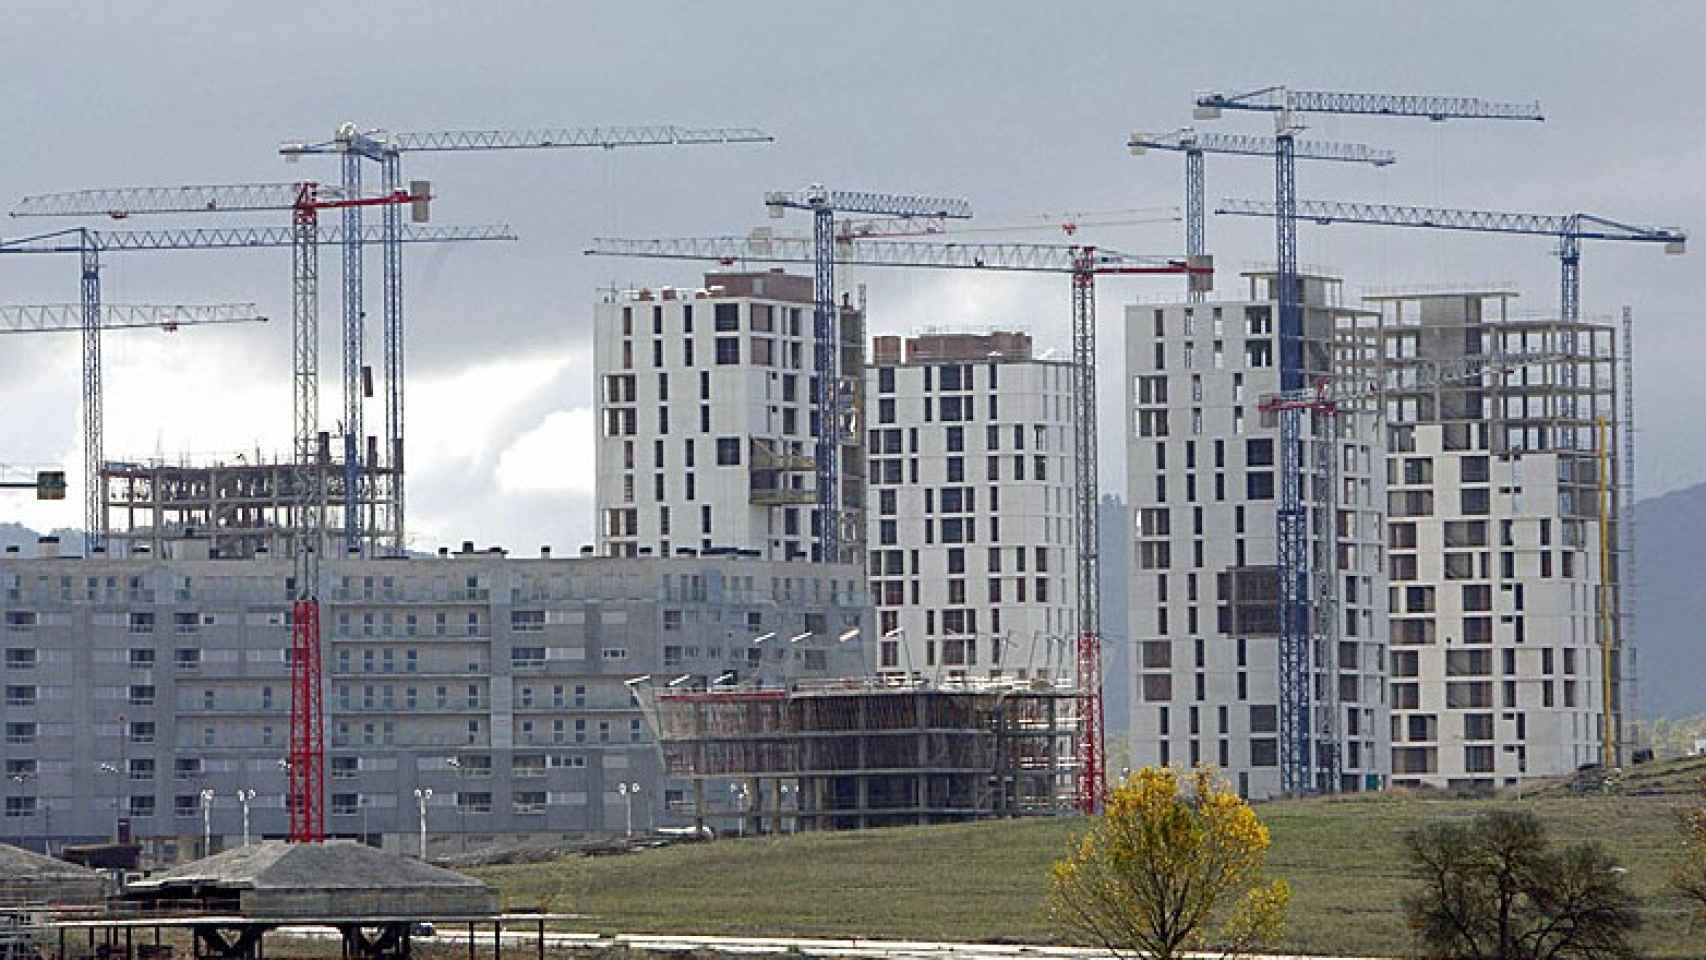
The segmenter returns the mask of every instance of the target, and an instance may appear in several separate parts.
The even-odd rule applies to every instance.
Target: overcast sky
[[[1170,4],[934,3],[220,3],[77,4],[7,0],[0,35],[8,92],[0,101],[0,207],[25,194],[99,186],[337,178],[332,161],[286,166],[274,152],[281,139],[328,137],[340,120],[396,130],[648,123],[763,126],[778,138],[771,146],[410,156],[405,173],[435,181],[435,223],[512,223],[520,243],[407,251],[409,493],[416,549],[463,540],[569,549],[592,538],[591,306],[600,285],[697,283],[693,264],[585,259],[590,237],[736,234],[765,223],[761,193],[818,181],[837,188],[966,196],[986,225],[1033,223],[1040,214],[1175,206],[1182,203],[1182,157],[1126,155],[1127,132],[1187,124],[1194,89],[1264,85],[1540,99],[1544,125],[1312,117],[1309,136],[1393,147],[1401,162],[1383,171],[1301,165],[1299,196],[1564,213],[1582,211],[1700,231],[1706,160],[1706,100],[1698,87],[1706,14],[1698,3],[1287,2]],[[237,450],[286,451],[290,432],[287,250],[110,255],[103,281],[108,302],[257,301],[270,326],[117,333],[105,338],[108,457],[228,457]],[[1640,492],[1650,494],[1706,480],[1700,317],[1704,248],[1680,259],[1639,244],[1588,244],[1582,266],[1584,312],[1636,309]],[[1514,281],[1527,311],[1555,311],[1559,270],[1547,240],[1304,225],[1299,258],[1343,272],[1350,290],[1417,282]],[[1066,279],[845,270],[843,279],[868,285],[872,332],[906,332],[928,325],[1018,326],[1064,350],[1069,307]],[[76,338],[0,339],[0,463],[61,463],[80,476]],[[76,299],[74,258],[0,259],[0,302],[27,303]],[[1216,218],[1207,229],[1227,289],[1237,268],[1273,257],[1270,222]],[[1100,290],[1103,371],[1119,372],[1122,303],[1180,289],[1168,278],[1105,281]],[[1208,196],[1271,197],[1271,168],[1259,161],[1209,158]],[[323,425],[339,410],[335,257],[327,256],[323,301]],[[1120,377],[1104,377],[1103,488],[1124,492]],[[1108,228],[1091,239],[1136,253],[1179,253],[1179,223]],[[78,524],[76,493],[61,506],[6,501],[0,515],[40,527]],[[1265,115],[1228,115],[1214,129],[1271,133]],[[370,315],[378,317],[378,258],[369,256]],[[4,220],[0,234],[17,236],[52,222]],[[148,225],[215,225],[229,220],[161,217]],[[1056,240],[1037,230],[1013,239]]]

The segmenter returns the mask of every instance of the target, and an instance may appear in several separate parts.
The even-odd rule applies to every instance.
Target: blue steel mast
[[[971,217],[969,202],[959,199],[829,190],[819,183],[798,192],[770,192],[764,199],[772,217],[780,217],[787,208],[811,211],[814,218],[814,361],[818,426],[815,448],[818,550],[814,559],[830,563],[848,560],[842,545],[844,538],[859,543],[864,535],[855,522],[843,530],[840,475],[842,420],[852,412],[843,408],[855,395],[852,388],[841,383],[838,308],[835,301],[834,280],[835,243],[834,216],[837,212],[889,217],[964,219]]]

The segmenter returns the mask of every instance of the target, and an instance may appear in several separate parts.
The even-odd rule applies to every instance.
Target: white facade
[[[1278,421],[1258,410],[1261,398],[1280,389],[1277,341],[1269,277],[1252,276],[1249,300],[1134,306],[1126,308],[1128,497],[1134,517],[1129,634],[1136,647],[1132,726],[1134,764],[1212,765],[1248,797],[1280,794],[1276,498],[1280,494]],[[1311,647],[1311,780],[1318,789],[1363,790],[1383,787],[1390,764],[1385,679],[1387,596],[1382,550],[1383,456],[1371,414],[1304,415],[1303,478],[1314,592],[1330,592],[1332,616],[1318,618]],[[1334,337],[1357,336],[1357,323],[1369,315],[1337,306],[1337,280],[1304,278],[1305,366],[1311,377],[1335,373]]]
[[[909,357],[902,359],[898,337],[879,338],[865,386],[870,405],[868,439],[870,488],[867,571],[879,626],[878,671],[897,676],[910,673],[931,678],[1072,675],[1076,614],[1076,547],[1073,525],[1072,369],[1068,363],[1030,359],[1029,337],[999,333],[991,337],[956,335],[922,338],[937,351],[917,351],[920,340],[907,341]]]
[[[1606,418],[1609,467],[1618,461],[1614,336],[1608,325],[1510,318],[1506,294],[1457,293],[1380,299],[1388,368],[1451,361],[1477,352],[1564,352],[1577,357],[1573,386],[1568,364],[1543,363],[1490,373],[1461,386],[1389,393],[1387,400],[1393,780],[1394,784],[1484,790],[1519,784],[1523,777],[1563,774],[1600,759],[1605,713],[1598,598],[1602,582],[1595,416]],[[1606,509],[1616,518],[1618,489],[1609,484]],[[1620,676],[1620,660],[1614,651],[1612,676]],[[1615,583],[1608,602],[1616,609]]]
[[[610,296],[595,306],[595,363],[599,426],[596,490],[599,554],[671,556],[679,552],[732,551],[774,560],[816,559],[815,439],[818,431],[811,278],[776,273],[708,275],[704,290],[634,290]],[[843,509],[856,515],[863,501],[862,456],[856,435],[843,449]],[[862,341],[862,322],[856,311],[842,311],[842,338]],[[843,352],[842,363],[857,376],[860,351]]]

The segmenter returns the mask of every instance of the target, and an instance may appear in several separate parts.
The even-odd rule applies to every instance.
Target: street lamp
[[[25,773],[16,773],[8,777],[13,783],[17,784],[21,791],[24,784],[29,782],[33,779],[32,775]],[[23,833],[24,827],[20,823],[18,839],[20,848],[24,846],[24,837]],[[44,849],[46,844],[46,835],[44,832]]]
[[[459,785],[455,797],[459,821],[459,846],[462,852],[467,852],[467,837],[466,822],[467,810],[464,794]],[[463,774],[463,764],[458,757],[447,757],[446,762],[448,767],[456,771],[459,776]],[[641,679],[649,679],[649,677],[629,681],[630,685]]]
[[[739,835],[744,837],[746,825],[746,810],[749,791],[745,784],[731,783],[729,787],[732,799],[736,805]]]
[[[238,789],[235,795],[237,800],[241,806],[242,816],[242,843],[245,847],[250,845],[250,804],[256,797],[256,792],[252,789]]]
[[[667,682],[666,686],[672,689],[676,688],[692,680],[693,674],[682,674]]]
[[[201,802],[204,825],[204,837],[203,856],[211,856],[213,852],[211,845],[211,818],[212,802],[216,793],[210,788],[203,788],[199,794]]]
[[[914,667],[905,628],[896,628],[883,634],[883,640],[896,640],[905,658],[908,682],[913,679]]]
[[[433,795],[433,791],[429,788],[416,788],[413,792],[418,805],[419,822],[420,859],[425,861],[427,856],[427,806]]]
[[[778,634],[774,631],[769,631],[753,638],[751,642],[753,646],[760,647],[767,642],[776,638]],[[755,678],[758,687],[763,687],[763,659],[761,650]],[[786,685],[784,672],[784,685]]]
[[[837,636],[836,640],[837,644],[845,644],[860,638],[863,628],[856,626],[848,629]],[[871,665],[868,658],[861,655],[859,659],[863,670],[863,675],[868,682],[871,678]]]
[[[627,819],[626,828],[626,836],[630,838],[633,836],[633,815],[634,801],[641,791],[641,784],[637,782],[623,782],[618,784],[617,792],[625,798]]]
[[[787,832],[790,834],[797,833],[798,827],[798,789],[794,784],[784,783],[779,786],[778,807],[778,813],[784,813],[786,805],[788,795],[796,795],[795,806],[795,816],[784,821],[788,828]]]
[[[720,686],[735,680],[737,675],[735,671],[729,670],[718,676],[711,686]]]
[[[99,773],[112,775],[114,780],[113,790],[114,814],[115,818],[114,835],[115,844],[119,839],[119,823],[121,815],[120,805],[121,773],[119,766],[109,762],[104,762],[99,764],[97,769]]]

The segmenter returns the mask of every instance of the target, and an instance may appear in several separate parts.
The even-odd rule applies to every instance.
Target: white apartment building
[[[1264,397],[1281,389],[1273,274],[1254,273],[1245,300],[1126,307],[1128,498],[1133,515],[1129,635],[1137,650],[1131,727],[1135,764],[1212,765],[1251,798],[1281,793],[1276,510],[1281,482],[1278,420],[1258,407]],[[1387,589],[1383,559],[1384,456],[1372,413],[1303,414],[1303,501],[1307,511],[1312,596],[1319,597],[1310,650],[1309,782],[1322,791],[1380,789],[1390,768],[1389,715],[1386,696]],[[1303,369],[1308,378],[1352,376],[1373,351],[1372,314],[1343,306],[1336,277],[1303,276]]]
[[[819,427],[811,278],[774,272],[707,274],[703,289],[639,289],[608,294],[595,306],[595,368],[599,424],[596,485],[599,554],[626,556],[733,553],[773,560],[818,559],[815,448]],[[862,398],[855,388],[843,417],[840,485],[844,529],[863,530]],[[840,317],[842,383],[858,385],[863,381],[863,316],[845,305]]]
[[[1074,474],[1071,364],[1033,357],[1030,336],[1016,333],[876,337],[865,389],[873,410],[868,432],[870,490],[867,571],[879,626],[878,671],[936,678],[1071,675],[1076,618],[1076,546],[1072,521]]]
[[[1613,631],[1618,600],[1614,571],[1601,570],[1596,418],[1605,417],[1609,468],[1619,467],[1615,331],[1608,323],[1514,316],[1507,292],[1462,291],[1372,298],[1382,311],[1383,360],[1391,383],[1395,373],[1487,353],[1561,353],[1576,359],[1496,368],[1469,382],[1388,391],[1386,402],[1393,784],[1484,790],[1518,784],[1522,777],[1560,774],[1599,760],[1606,715],[1598,596],[1609,572]],[[1623,652],[1613,633],[1613,739],[1619,738]],[[1608,535],[1615,537],[1620,489],[1607,482]]]

